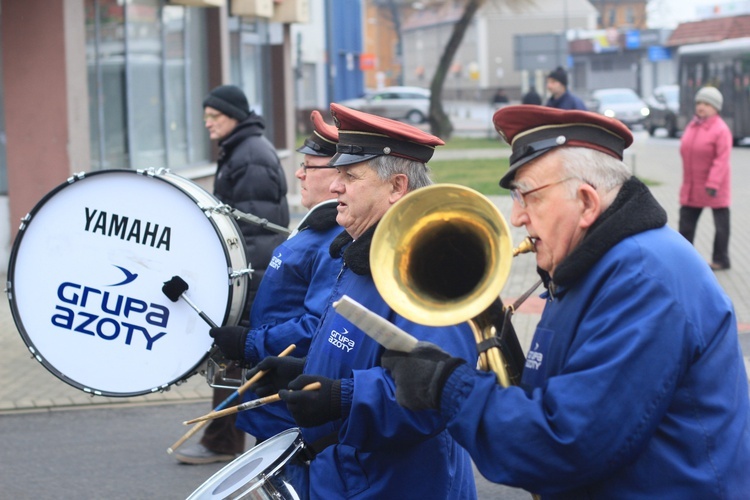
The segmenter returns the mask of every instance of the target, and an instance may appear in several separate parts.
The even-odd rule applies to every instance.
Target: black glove
[[[716,197],[717,193],[717,190],[713,188],[706,188],[706,193],[711,197]]]
[[[289,356],[283,357],[269,356],[260,361],[255,368],[260,371],[262,370],[269,371],[249,388],[253,392],[259,396],[263,397],[275,394],[282,389],[286,389],[289,383],[302,374],[305,362],[305,358],[297,358]]]
[[[289,390],[279,390],[279,395],[286,403],[289,411],[297,424],[302,427],[314,427],[341,418],[341,380],[335,380],[320,376],[312,375],[301,375],[289,384]],[[300,390],[305,386],[314,382],[321,382],[321,388],[317,390]]]
[[[390,350],[386,350],[382,356],[381,361],[382,366],[389,371],[396,384],[396,399],[399,404],[411,410],[439,409],[442,390],[451,373],[466,360],[453,357],[435,345],[421,340],[410,353]]]
[[[211,328],[209,332],[210,336],[215,340],[215,343],[226,357],[231,360],[245,360],[245,345],[249,329],[239,326],[226,326],[222,327]]]

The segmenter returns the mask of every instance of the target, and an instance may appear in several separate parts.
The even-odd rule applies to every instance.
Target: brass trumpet
[[[525,357],[511,325],[501,326],[510,320],[514,307],[504,307],[499,295],[508,277],[513,256],[535,250],[533,242],[528,238],[513,250],[508,224],[493,203],[475,190],[455,184],[436,184],[410,193],[390,209],[381,220],[374,234],[370,256],[370,262],[375,284],[383,298],[397,313],[414,322],[432,326],[444,326],[468,321],[478,345],[480,369],[495,372],[499,384],[505,387],[518,384],[525,361]]]

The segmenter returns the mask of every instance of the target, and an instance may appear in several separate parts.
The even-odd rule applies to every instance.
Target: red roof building
[[[670,47],[674,47],[691,44],[720,41],[726,39],[746,37],[750,34],[750,14],[738,16],[714,18],[705,20],[685,23],[680,24],[672,33],[667,41],[666,45]]]

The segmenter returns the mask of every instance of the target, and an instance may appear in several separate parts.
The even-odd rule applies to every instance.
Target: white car
[[[618,119],[626,125],[631,128],[635,125],[643,125],[650,111],[646,104],[632,89],[626,88],[613,88],[596,90],[591,94],[595,105],[592,109],[599,113],[609,117]]]
[[[429,115],[430,91],[419,87],[393,86],[373,91],[360,98],[341,101],[339,104],[357,110],[396,120],[404,120],[413,124],[423,123]]]

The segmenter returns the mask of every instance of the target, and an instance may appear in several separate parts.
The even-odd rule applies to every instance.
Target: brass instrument
[[[512,256],[535,250],[533,242],[528,238],[514,251],[508,226],[498,208],[483,195],[467,187],[451,184],[437,184],[411,192],[385,213],[374,234],[370,256],[374,282],[381,295],[396,312],[413,322],[433,326],[446,326],[468,321],[478,345],[480,369],[492,370],[503,387],[518,384],[525,358],[512,326],[502,327],[505,322],[509,322],[515,306],[504,308],[499,296],[510,272]]]

